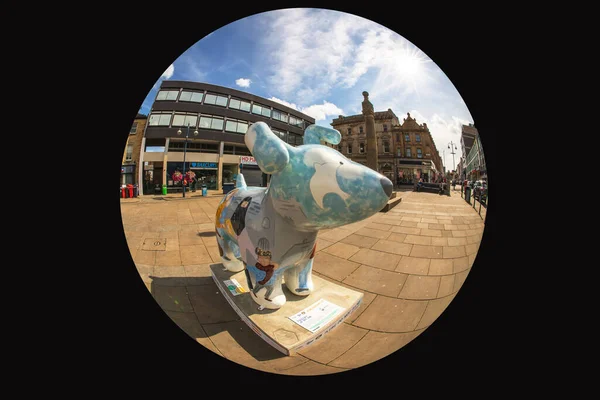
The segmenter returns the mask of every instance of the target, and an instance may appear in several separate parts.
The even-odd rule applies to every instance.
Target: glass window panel
[[[410,141],[410,137],[407,133],[405,136],[405,141],[409,142]]]
[[[238,122],[237,127],[237,132],[240,133],[244,134],[247,132],[248,128],[248,124],[244,122]]]
[[[265,116],[270,117],[271,115],[271,109],[263,107],[262,110],[262,115]]]
[[[176,100],[179,93],[179,91],[168,91],[166,100]]]
[[[219,130],[223,130],[223,126],[224,120],[222,119],[213,118],[212,121],[211,125],[211,129]]]
[[[203,93],[199,93],[196,92],[192,93],[190,101],[196,102],[200,102],[202,101]]]
[[[286,114],[281,114],[281,121],[285,122],[286,124],[288,121],[288,115]]]
[[[411,157],[411,149],[409,148],[407,148],[405,152],[406,156],[407,157]]]
[[[217,105],[225,107],[227,105],[228,99],[227,97],[219,96],[218,95],[216,101],[216,105]]]
[[[181,114],[175,114],[173,118],[172,126],[182,126],[184,125],[185,115]]]
[[[252,113],[260,115],[262,111],[262,107],[256,104],[253,104],[252,109]]]
[[[200,128],[206,129],[210,129],[211,125],[211,118],[206,116],[202,116],[200,119]]]
[[[250,112],[250,108],[251,104],[248,102],[241,101],[240,104],[240,110],[248,112]]]
[[[416,135],[416,141],[419,142],[420,142],[420,135]]]
[[[231,132],[236,132],[237,130],[237,121],[232,121],[228,120],[226,123],[226,131]]]
[[[185,118],[184,125],[187,126],[189,122],[189,126],[192,128],[195,128],[197,123],[197,116],[195,115],[187,115]]]
[[[192,92],[186,91],[182,91],[180,97],[179,96],[179,101],[189,101],[191,100]]]
[[[273,110],[272,113],[273,120],[274,119],[280,120],[281,118],[281,113],[279,111],[275,110]]]
[[[171,114],[161,114],[160,117],[159,121],[159,125],[166,126],[168,126],[170,122],[171,118]]]
[[[240,108],[240,101],[236,99],[230,99],[229,108],[238,109]]]
[[[167,91],[161,90],[158,94],[156,98],[156,100],[165,100],[167,96]]]
[[[215,104],[216,102],[216,96],[211,94],[206,94],[204,102],[204,104]]]
[[[139,123],[135,122],[132,125],[131,129],[130,127],[130,134],[135,134],[137,130],[137,126],[138,124]]]

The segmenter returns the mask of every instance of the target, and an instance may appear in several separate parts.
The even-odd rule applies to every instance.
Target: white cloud
[[[237,85],[241,87],[248,88],[252,82],[250,79],[246,78],[240,78],[235,81]]]
[[[161,76],[161,78],[167,79],[167,80],[171,78],[173,76],[174,70],[174,66],[172,63],[165,71]]]
[[[272,96],[269,100],[274,101],[301,112],[312,117],[317,121],[325,120],[327,116],[332,115],[336,116],[344,114],[343,110],[334,104],[324,100],[322,104],[314,104],[307,107],[298,107],[295,103],[291,103]]]

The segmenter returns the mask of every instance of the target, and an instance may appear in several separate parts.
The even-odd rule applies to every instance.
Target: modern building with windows
[[[478,130],[471,123],[469,126],[463,125],[463,135],[461,139],[461,143],[463,141],[470,146],[464,146],[467,150],[464,165],[464,178],[473,181],[482,179],[487,180],[487,172],[484,154]],[[468,135],[464,135],[466,131]]]
[[[147,116],[138,113],[132,125],[125,145],[125,149],[123,155],[121,171],[121,185],[125,185],[130,184],[134,185],[143,182],[139,179],[140,171],[140,156],[145,127],[147,122]]]
[[[279,103],[238,90],[199,82],[164,80],[161,85],[151,109],[142,144],[140,158],[145,170],[151,174],[151,180],[154,185],[167,185],[167,191],[172,190],[178,186],[171,178],[176,169],[183,172],[183,163],[185,155],[186,170],[191,169],[208,188],[221,190],[224,183],[231,183],[236,173],[242,169],[246,183],[250,186],[266,186],[267,177],[261,172],[244,143],[244,136],[249,126],[257,121],[263,121],[284,141],[293,146],[302,145],[305,127],[315,123],[314,118]]]

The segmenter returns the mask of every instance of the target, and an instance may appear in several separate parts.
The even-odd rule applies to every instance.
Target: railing
[[[474,209],[478,212],[479,216],[483,219],[481,215],[482,204],[484,208],[484,215],[487,208],[489,201],[489,197],[486,192],[485,199],[482,203],[481,198],[483,197],[478,195],[479,199],[478,201],[475,196],[475,189],[470,189],[469,199],[466,198],[465,186],[461,184],[461,198],[465,199],[465,200],[470,206],[472,198],[472,205]],[[479,203],[478,211],[477,209],[477,203]]]

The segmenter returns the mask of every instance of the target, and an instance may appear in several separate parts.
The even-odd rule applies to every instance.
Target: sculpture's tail
[[[237,174],[236,178],[236,188],[246,189],[247,187],[243,174],[239,173],[241,174]]]

